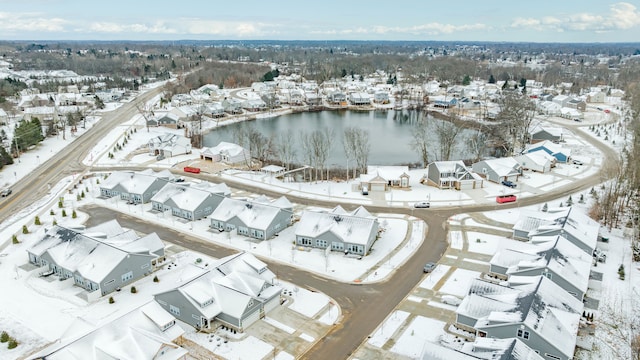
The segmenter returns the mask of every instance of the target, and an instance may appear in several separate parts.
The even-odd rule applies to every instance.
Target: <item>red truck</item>
[[[183,170],[186,172],[197,174],[199,174],[201,170],[200,168],[187,166],[186,168],[185,166]]]

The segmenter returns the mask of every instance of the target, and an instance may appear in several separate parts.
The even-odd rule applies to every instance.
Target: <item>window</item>
[[[552,359],[560,360],[560,357],[556,356],[551,354],[545,353],[545,356]]]
[[[316,247],[325,248],[327,247],[327,242],[328,241],[324,240],[317,239],[316,242]]]
[[[109,285],[115,282],[115,279],[112,279],[104,283],[104,287],[105,286]]]
[[[299,242],[301,245],[310,246],[312,245],[312,240],[308,238],[300,238]]]
[[[123,282],[125,282],[133,278],[133,273],[134,272],[130,271],[129,272],[122,275],[121,280]]]
[[[518,329],[517,332],[517,337],[524,338],[522,339],[528,340],[530,338],[530,334],[529,331],[526,331],[522,329]]]
[[[141,269],[144,269],[150,266],[150,264],[148,263],[144,263],[146,264],[141,265]]]
[[[169,312],[174,315],[179,316],[180,314],[180,308],[173,305],[169,305]]]

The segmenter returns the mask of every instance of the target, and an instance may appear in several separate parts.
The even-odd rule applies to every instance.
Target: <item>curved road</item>
[[[448,246],[445,240],[447,233],[446,224],[449,217],[456,214],[501,209],[550,201],[574,192],[594,186],[602,181],[607,175],[602,169],[597,173],[541,195],[520,200],[516,204],[500,205],[481,205],[413,210],[413,216],[423,219],[428,227],[428,233],[419,249],[383,282],[372,284],[348,284],[335,281],[283,264],[263,259],[281,279],[321,291],[335,300],[342,309],[343,318],[302,357],[308,359],[348,359],[386,317],[423,278],[422,266],[427,261],[438,261]],[[0,204],[0,220],[4,220],[9,216],[42,196],[47,190],[47,184],[52,184],[68,174],[81,172],[86,170],[82,162],[93,146],[113,128],[122,122],[127,120],[137,112],[133,101],[108,114],[80,139],[73,142],[49,161],[13,187],[15,195]],[[181,233],[144,223],[139,220],[123,214],[115,214],[107,209],[94,207],[90,209],[92,223],[117,217],[124,226],[136,229],[146,229],[148,233],[155,230],[162,239],[171,239],[177,244],[217,258],[237,251],[202,241]],[[618,159],[618,154],[603,144],[591,138],[575,125],[565,125],[603,152],[606,159]],[[338,203],[347,207],[353,207],[348,203],[341,203],[338,198],[334,201],[313,200],[287,195],[290,201],[308,205],[334,206]],[[275,197],[282,194],[225,179],[226,184],[234,188]],[[367,206],[368,210],[375,212],[410,214],[411,209]],[[161,91],[157,88],[142,95],[134,101],[146,101]],[[221,182],[216,176],[200,174],[196,176],[213,182]],[[104,168],[92,170],[109,170]]]

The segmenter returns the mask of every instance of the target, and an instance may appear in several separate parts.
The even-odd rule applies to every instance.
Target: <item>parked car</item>
[[[422,201],[414,203],[414,208],[430,208],[430,203],[425,201]]]
[[[442,303],[450,305],[457,306],[461,304],[462,300],[459,298],[455,296],[451,295],[443,295],[441,298]]]
[[[362,195],[368,195],[368,190],[367,186],[362,186]]]
[[[0,192],[0,196],[5,197],[9,196],[12,192],[12,190],[8,188],[1,190]]]
[[[507,180],[504,180],[500,183],[503,185],[512,188],[516,188],[517,186],[517,184],[511,181]]]
[[[579,160],[574,159],[573,161],[572,159],[572,163],[575,165],[583,165],[583,162]]]
[[[432,262],[429,262],[425,264],[423,270],[424,273],[429,273],[433,271],[435,269],[436,265],[436,264]]]

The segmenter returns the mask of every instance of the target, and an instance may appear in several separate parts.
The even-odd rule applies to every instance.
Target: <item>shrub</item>
[[[566,206],[571,206],[573,205],[573,201],[571,196],[569,196],[569,197],[566,204],[568,205]]]
[[[63,201],[61,200],[59,200],[58,205],[59,208],[63,208]]]
[[[549,204],[545,203],[542,208],[543,213],[544,212],[547,212],[548,210],[548,205]]]
[[[80,198],[85,198],[85,194],[84,190],[83,190],[80,195],[82,197]]]
[[[54,214],[55,216],[55,213],[53,209],[51,209],[49,214],[53,216]]]
[[[113,297],[109,297],[108,302],[110,304],[116,303],[115,302],[115,301]]]
[[[8,341],[8,349],[13,349],[17,347],[18,345],[18,341],[12,338]]]
[[[12,235],[12,243],[15,244],[19,244],[19,239],[18,241],[17,235],[13,234],[15,235]]]
[[[35,216],[34,223],[36,225],[41,225],[41,222],[39,216]]]
[[[65,209],[63,209],[62,212],[62,217],[66,217],[67,215]]]
[[[131,289],[131,293],[135,293],[133,294],[137,293],[137,290],[135,286],[132,286]]]
[[[55,218],[54,217],[52,224],[52,225],[56,226],[57,224],[57,222]]]
[[[77,218],[77,214],[75,210],[73,210],[72,213],[72,217],[73,219]]]
[[[96,184],[100,184],[100,180],[98,177],[96,180]]]
[[[0,334],[0,341],[1,343],[5,343],[9,341],[11,339],[6,331],[2,331]]]
[[[153,281],[153,282],[157,282],[155,283],[159,282],[159,278],[156,276],[158,275],[154,276]]]
[[[80,194],[77,194],[76,200],[79,201],[81,200],[81,198]]]
[[[22,233],[24,234],[28,234],[29,232],[29,231],[26,225],[23,225],[22,229]]]
[[[625,273],[624,266],[621,264],[618,270],[619,279],[624,280],[625,278]]]

